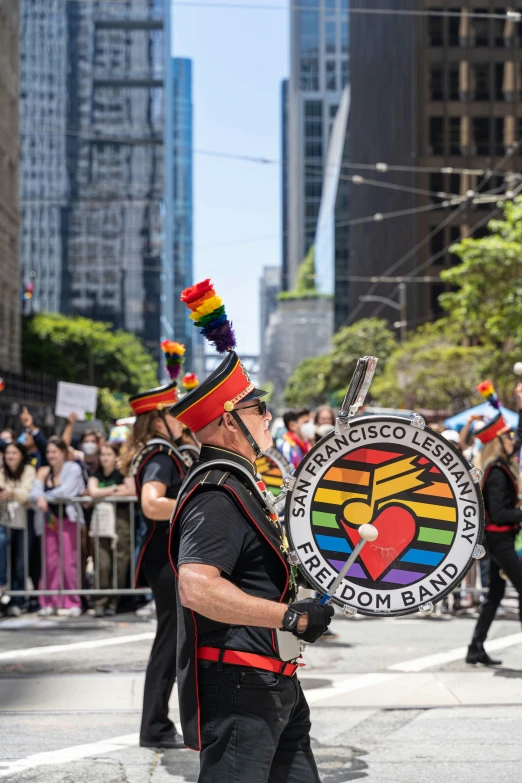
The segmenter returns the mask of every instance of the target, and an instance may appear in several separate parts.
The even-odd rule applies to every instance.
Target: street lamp
[[[394,327],[400,329],[400,338],[401,342],[405,340],[406,334],[407,321],[406,316],[407,305],[406,290],[406,282],[399,282],[398,287],[398,293],[399,301],[397,302],[389,298],[377,295],[363,295],[359,297],[359,300],[363,302],[379,302],[387,305],[399,311],[400,315],[400,320],[394,323]]]

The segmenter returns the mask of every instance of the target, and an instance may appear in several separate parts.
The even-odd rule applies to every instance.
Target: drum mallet
[[[347,573],[359,555],[363,547],[367,541],[375,541],[378,536],[378,530],[371,524],[361,524],[358,530],[361,539],[357,544],[343,567],[334,581],[329,587],[327,592],[322,598],[320,602],[322,605],[331,602],[333,596]]]

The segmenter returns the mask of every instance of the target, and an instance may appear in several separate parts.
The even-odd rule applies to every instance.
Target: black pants
[[[479,618],[474,633],[472,641],[482,643],[486,640],[488,632],[505,592],[506,582],[500,574],[500,569],[509,579],[519,594],[519,611],[522,619],[522,565],[514,549],[515,533],[506,532],[502,533],[487,533],[487,546],[490,557],[489,584],[489,590],[485,601],[482,606]]]
[[[168,706],[175,680],[176,670],[177,628],[176,591],[175,574],[168,560],[159,564],[154,547],[149,547],[145,553],[142,564],[143,572],[152,590],[156,604],[157,620],[157,629],[146,671],[140,741],[150,744],[156,744],[173,739],[175,731],[174,725],[168,716]]]
[[[200,775],[197,783],[321,783],[310,744],[310,717],[309,708],[297,677],[291,677],[239,666],[224,664],[219,672],[216,663],[199,662],[198,677],[201,718],[201,734]]]

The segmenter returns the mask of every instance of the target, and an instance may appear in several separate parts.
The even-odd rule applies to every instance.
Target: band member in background
[[[518,384],[515,392],[519,411],[519,423],[516,438],[500,412],[484,427],[476,433],[483,446],[481,453],[481,467],[483,471],[482,488],[486,513],[485,542],[490,559],[489,580],[489,589],[482,607],[465,661],[471,664],[500,665],[502,661],[492,659],[484,648],[484,643],[505,591],[507,576],[518,594],[520,618],[522,622],[522,565],[515,551],[515,538],[522,523],[522,510],[519,506],[518,495],[518,469],[513,459],[516,450],[520,447],[522,439],[522,384]]]
[[[177,400],[176,381],[168,385],[131,397],[130,403],[136,417],[132,432],[122,454],[122,471],[135,477],[139,506],[147,525],[147,534],[143,542],[137,567],[135,587],[150,586],[155,600],[157,616],[157,629],[146,672],[140,742],[141,747],[183,748],[183,740],[168,716],[168,706],[175,680],[176,668],[177,614],[175,592],[175,579],[169,562],[168,549],[169,522],[176,506],[176,499],[187,468],[176,446],[176,441],[181,435],[182,425],[165,411]]]
[[[334,609],[314,599],[296,602],[293,575],[286,556],[288,545],[270,496],[256,472],[255,459],[273,444],[269,429],[271,416],[261,398],[266,393],[253,386],[235,351],[235,340],[221,301],[207,280],[182,293],[204,333],[222,352],[229,350],[227,358],[195,391],[185,396],[170,412],[193,431],[202,445],[200,460],[192,466],[181,491],[171,530],[171,559],[178,578],[179,614],[178,681],[182,727],[186,746],[201,751],[199,783],[320,783],[311,747],[309,709],[296,674],[300,639],[314,643],[328,627]]]

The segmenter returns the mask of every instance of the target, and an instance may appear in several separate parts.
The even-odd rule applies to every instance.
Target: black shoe
[[[147,740],[140,738],[140,747],[156,749],[184,749],[185,747],[184,741],[182,736],[176,730],[174,734],[162,739],[156,740],[158,741]]]
[[[493,659],[488,655],[484,648],[483,643],[479,642],[475,642],[469,646],[466,658],[466,663],[471,664],[475,664],[479,663],[488,666],[497,666],[502,664],[502,660]]]

